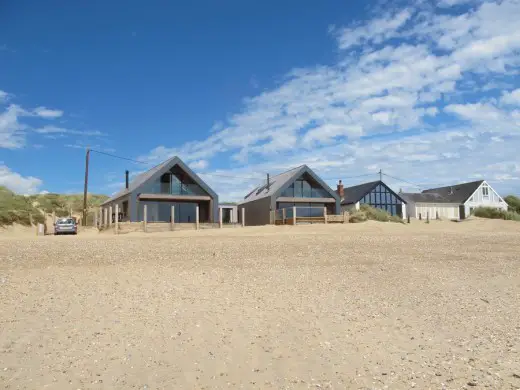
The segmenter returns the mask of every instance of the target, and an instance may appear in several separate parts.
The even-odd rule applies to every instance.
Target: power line
[[[403,182],[411,185],[417,188],[423,188],[423,187],[410,182],[400,178],[389,175],[385,173],[381,173],[385,176],[392,178],[401,182]]]
[[[112,154],[108,153],[93,149],[90,149],[91,152],[95,152],[100,154],[123,160],[129,161],[142,164],[148,164],[146,165],[152,164],[149,162],[141,161],[132,159],[130,158],[119,156]]]

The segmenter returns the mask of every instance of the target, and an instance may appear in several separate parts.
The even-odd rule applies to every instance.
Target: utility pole
[[[382,171],[380,168],[379,173],[380,181],[382,181]]]
[[[83,226],[87,226],[87,203],[88,181],[89,161],[90,149],[88,148],[87,147],[86,152],[85,168],[84,189],[83,210]]]

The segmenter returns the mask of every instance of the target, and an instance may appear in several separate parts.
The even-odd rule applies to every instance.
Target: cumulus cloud
[[[61,117],[63,115],[63,111],[59,110],[47,109],[49,108],[43,107],[39,107],[33,110],[34,115],[38,116],[42,118],[46,118],[50,119],[57,118]]]
[[[229,171],[258,177],[258,172],[277,172],[306,162],[321,174],[337,178],[352,176],[353,172],[375,172],[382,168],[413,179],[416,172],[422,172],[415,179],[424,183],[424,172],[442,184],[480,174],[497,178],[491,170],[477,171],[480,163],[499,159],[505,163],[514,158],[519,145],[520,112],[517,108],[520,37],[520,25],[516,20],[520,12],[520,2],[512,0],[478,2],[445,0],[443,6],[453,6],[468,3],[471,7],[438,8],[426,6],[424,2],[351,25],[332,29],[339,52],[339,60],[334,64],[318,65],[290,70],[280,84],[273,88],[246,99],[242,110],[230,116],[227,121],[218,121],[219,126],[208,130],[208,138],[180,145],[160,145],[141,158],[156,163],[172,155],[178,155],[189,163],[220,156],[241,167]],[[510,85],[509,91],[498,97],[494,85]],[[246,191],[248,186],[241,183],[230,190],[239,194],[238,186]],[[507,136],[508,142],[494,142]],[[492,144],[496,154],[488,153]],[[488,155],[479,155],[480,150],[486,150]],[[507,144],[507,152],[498,151]],[[510,179],[500,176],[501,183]]]
[[[84,131],[64,128],[62,127],[48,125],[41,128],[38,128],[34,130],[36,133],[43,134],[64,134],[62,135],[69,134],[89,136],[103,136],[104,133],[97,131]]]
[[[21,194],[34,194],[38,192],[42,184],[42,180],[31,176],[25,177],[16,172],[13,171],[7,166],[0,162],[0,186],[4,186],[16,193]]]
[[[13,104],[8,107],[2,112],[0,110],[0,148],[16,149],[23,147],[25,143],[25,129],[28,127],[20,122],[20,118],[26,114],[25,110],[18,106]]]

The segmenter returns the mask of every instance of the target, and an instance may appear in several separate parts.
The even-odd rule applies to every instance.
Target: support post
[[[327,216],[327,207],[324,207],[324,215],[323,213],[324,217],[324,223],[326,224],[328,223]]]
[[[98,229],[101,229],[103,222],[103,208],[100,207],[99,212],[99,217],[98,224],[99,222]]]
[[[282,224],[285,225],[286,223],[286,210],[284,207],[282,210]]]
[[[218,210],[219,224],[219,228],[222,228],[223,226],[222,212],[222,208],[220,206]]]
[[[197,204],[196,209],[196,230],[199,230],[199,207]]]
[[[346,210],[344,211],[343,212],[343,223],[349,223],[349,214]]]
[[[439,215],[437,210],[436,213],[436,220],[439,220]]]
[[[242,221],[241,221],[242,223],[242,227],[245,227],[245,208],[242,208],[241,211],[242,219],[241,217]]]
[[[297,207],[293,206],[293,225],[296,225],[296,208]]]
[[[118,219],[119,211],[119,206],[120,205],[116,204],[115,209],[115,234],[118,234],[119,226],[119,217]]]
[[[104,228],[106,228],[108,224],[108,212],[107,208],[104,208],[103,211],[103,222]]]
[[[419,213],[419,220],[422,220],[422,213]]]
[[[112,206],[109,206],[109,211],[108,224],[109,228],[112,224],[112,213],[113,211]]]
[[[431,222],[430,221],[429,212],[427,212],[427,223]]]
[[[408,214],[407,219],[407,223],[410,224],[410,217]]]
[[[174,230],[175,218],[175,207],[173,204],[171,207],[171,219],[170,228],[172,232]]]
[[[96,229],[97,228],[98,222],[98,213],[96,209],[94,212],[93,218],[94,218],[93,225]]]
[[[147,230],[147,204],[144,204],[143,211],[143,230],[146,234]]]
[[[56,215],[55,211],[52,212],[52,216],[53,224],[57,223],[56,222]]]

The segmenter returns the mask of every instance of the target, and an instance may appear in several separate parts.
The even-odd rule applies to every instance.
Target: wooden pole
[[[244,206],[241,210],[242,219],[241,223],[242,221],[242,227],[245,227],[245,210]]]
[[[327,207],[324,207],[324,215],[323,213],[324,217],[324,223],[326,224],[328,223],[327,218]]]
[[[293,225],[296,225],[296,208],[297,207],[293,206]]]
[[[220,208],[219,206],[219,228],[222,228],[223,226],[222,210],[221,206]]]
[[[103,222],[104,228],[106,228],[108,224],[108,210],[109,209],[105,208],[103,210]]]
[[[120,205],[116,204],[115,209],[115,234],[118,234],[119,226],[119,217],[118,219],[119,211],[119,206]]]
[[[199,227],[199,207],[197,204],[196,209],[196,228],[198,231]]]
[[[147,232],[147,206],[148,205],[144,204],[143,211],[143,231],[146,232]]]
[[[86,226],[87,214],[87,201],[88,183],[89,165],[89,161],[90,149],[88,148],[87,147],[86,151],[85,170],[84,185],[84,189],[83,210],[83,226]]]
[[[286,223],[286,210],[284,207],[282,210],[282,224],[285,225]]]
[[[97,228],[98,222],[98,214],[97,210],[95,210],[94,214],[93,218],[94,217],[93,225]]]
[[[171,223],[170,228],[172,232],[174,230],[175,218],[175,207],[173,204],[171,207]]]
[[[108,224],[109,228],[112,224],[112,214],[113,210],[111,205],[109,208]]]
[[[53,224],[57,223],[56,222],[56,215],[55,211],[52,212],[52,216]]]

